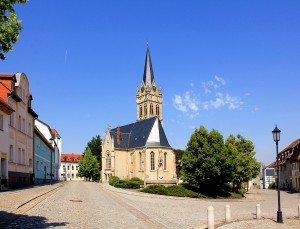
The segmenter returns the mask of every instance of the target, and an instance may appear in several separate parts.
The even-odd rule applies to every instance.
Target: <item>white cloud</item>
[[[187,108],[183,103],[182,97],[178,95],[175,95],[175,98],[173,100],[174,107],[178,110],[183,112],[187,112]]]
[[[252,111],[254,113],[260,110],[261,109],[257,106],[255,106]]]
[[[216,90],[221,87],[225,85],[226,85],[226,81],[222,78],[217,76],[218,75],[215,75],[213,80],[212,80],[202,83],[202,85],[204,89],[205,94],[208,94],[212,92],[212,90]]]
[[[194,96],[195,97],[191,98],[190,92],[186,92],[184,98],[184,102],[185,100],[186,105],[189,109],[193,111],[197,111],[199,110],[198,105],[198,99]]]
[[[210,100],[210,104],[213,108],[217,109],[224,106],[228,106],[226,107],[230,110],[234,110],[242,107],[243,103],[244,105],[243,101],[240,100],[240,98],[231,96],[228,94],[224,95],[221,93],[217,93],[216,96],[215,100],[211,101]]]
[[[217,76],[216,74],[214,77],[216,81],[220,83],[220,84],[224,86],[225,84],[226,86],[226,81],[222,78]]]
[[[174,96],[173,101],[174,108],[185,113],[192,119],[199,115],[199,100],[196,95],[192,94],[194,93],[192,92],[187,91],[183,96],[177,95]]]

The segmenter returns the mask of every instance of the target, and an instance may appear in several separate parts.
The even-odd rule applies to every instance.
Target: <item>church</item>
[[[129,179],[136,177],[144,180],[145,184],[177,184],[176,169],[175,154],[167,139],[166,135],[163,128],[162,99],[162,90],[157,87],[154,76],[150,54],[149,47],[147,47],[143,78],[140,86],[137,90],[136,100],[137,110],[137,121],[133,123],[106,130],[102,145],[102,173],[101,171],[102,182],[108,182],[109,176],[116,176],[122,179]]]

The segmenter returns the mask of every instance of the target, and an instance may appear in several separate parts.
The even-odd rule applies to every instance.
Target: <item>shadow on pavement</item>
[[[13,228],[42,228],[61,227],[65,226],[69,223],[63,222],[47,223],[47,218],[40,216],[36,216],[20,215],[3,211],[0,211],[0,228],[7,228],[5,229]]]

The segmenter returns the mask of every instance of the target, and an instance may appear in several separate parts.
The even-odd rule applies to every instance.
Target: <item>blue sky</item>
[[[8,73],[24,72],[29,79],[31,92],[34,99],[32,105],[40,119],[59,131],[63,138],[63,153],[82,153],[88,141],[97,134],[103,135],[108,126],[124,125],[136,121],[136,88],[141,84],[147,45],[149,43],[155,79],[159,87],[163,88],[163,109],[164,127],[169,141],[173,148],[184,148],[194,130],[202,125],[209,130],[215,127],[225,138],[230,134],[240,134],[254,142],[257,160],[267,164],[275,160],[275,147],[271,132],[277,123],[283,134],[278,149],[282,149],[291,142],[299,138],[300,117],[299,94],[300,76],[300,1],[179,1],[175,0],[137,1],[69,1],[53,0],[49,1],[31,0],[24,5],[17,5],[15,8],[24,28],[19,39],[5,61],[0,62],[0,71]]]

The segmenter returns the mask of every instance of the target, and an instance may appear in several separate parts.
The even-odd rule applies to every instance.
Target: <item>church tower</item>
[[[150,54],[149,47],[147,47],[145,63],[144,70],[143,78],[142,82],[140,86],[137,90],[136,100],[137,106],[137,120],[139,121],[140,120],[147,119],[151,117],[158,117],[162,124],[163,124],[162,112],[162,90],[157,88],[156,82],[155,82]]]

